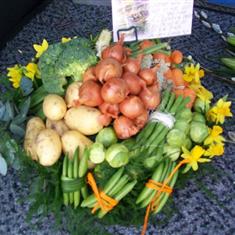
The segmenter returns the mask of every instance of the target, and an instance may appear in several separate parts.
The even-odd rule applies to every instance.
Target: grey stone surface
[[[178,211],[170,220],[166,225],[153,226],[149,225],[147,235],[157,234],[172,235],[231,235],[235,234],[235,159],[235,146],[230,144],[226,144],[226,150],[224,156],[216,159],[212,163],[215,168],[222,173],[220,179],[214,180],[213,175],[209,175],[200,179],[202,184],[206,186],[218,199],[218,201],[208,197],[191,179],[183,190],[175,190],[173,195]],[[44,37],[50,42],[59,41],[62,36],[72,36],[76,35],[88,37],[91,34],[95,34],[105,27],[111,29],[111,9],[105,6],[97,7],[90,5],[77,5],[69,0],[54,0],[44,11],[34,17],[0,52],[0,70],[4,71],[7,67],[16,63],[26,63],[34,54],[32,43],[40,43]],[[35,224],[36,218],[28,223],[25,222],[25,217],[29,207],[27,202],[19,205],[18,200],[26,197],[29,189],[20,183],[15,172],[11,169],[6,177],[0,177],[0,234],[7,235],[32,235],[68,234],[65,229],[56,233],[53,230],[53,216],[44,219],[44,225],[33,231],[30,225]],[[223,42],[215,33],[201,25],[197,19],[193,20],[193,31],[191,36],[179,37],[172,39],[172,47],[182,49],[186,55],[190,54],[203,65],[208,66],[213,65],[207,62],[204,55],[215,56],[219,54],[224,46]],[[230,98],[235,98],[234,86],[223,83],[208,75],[204,81],[205,86],[213,90],[216,98],[228,94]],[[235,17],[228,15],[208,11],[208,16],[214,22],[221,24],[222,29],[226,31],[233,24],[235,24]],[[113,226],[108,229],[113,234],[123,234],[135,235],[140,234],[140,228]],[[225,134],[229,131],[235,131],[235,123],[234,119],[225,125]],[[158,215],[156,219],[161,219]],[[20,54],[18,50],[23,51]]]

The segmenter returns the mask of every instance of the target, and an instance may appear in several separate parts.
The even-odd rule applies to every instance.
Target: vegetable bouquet
[[[17,146],[15,153],[18,157],[20,174],[25,174],[24,170],[27,164],[36,169],[36,175],[42,172],[46,186],[39,194],[49,198],[55,196],[58,200],[57,211],[64,207],[71,209],[73,217],[77,218],[85,212],[88,218],[100,218],[100,222],[106,218],[121,218],[123,211],[137,210],[141,218],[145,215],[142,235],[146,233],[149,214],[159,213],[167,202],[180,175],[192,170],[196,171],[201,163],[208,162],[224,153],[224,141],[222,125],[227,117],[233,116],[230,110],[231,103],[226,96],[212,104],[213,94],[202,85],[201,80],[205,75],[200,65],[187,58],[178,50],[171,51],[168,43],[157,40],[146,40],[139,42],[125,43],[123,34],[117,43],[111,43],[111,32],[104,29],[95,41],[82,38],[63,38],[61,42],[49,45],[45,39],[41,45],[34,45],[37,54],[27,66],[16,65],[8,69],[8,74],[1,79],[5,95],[0,100],[0,110],[1,132]],[[6,143],[0,150],[0,164],[4,164],[5,168],[1,167],[1,172],[6,174],[6,162],[10,163]],[[51,174],[59,179],[56,186],[51,182]]]

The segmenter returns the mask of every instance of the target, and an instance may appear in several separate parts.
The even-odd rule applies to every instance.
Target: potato
[[[51,120],[55,121],[60,120],[64,117],[65,114],[67,109],[66,104],[63,98],[57,95],[53,94],[49,94],[44,98],[43,105],[43,111],[46,117],[50,119]]]
[[[36,139],[35,146],[36,144],[36,152],[38,156],[38,160],[41,165],[46,166],[50,166],[57,162],[61,155],[62,150],[62,146],[60,138],[58,134],[54,130],[50,129],[43,129],[39,134]]]
[[[49,119],[47,119],[46,122],[46,128],[55,130],[61,137],[64,133],[65,132],[69,130],[69,129],[65,123],[64,120],[54,121],[53,121]]]
[[[76,104],[75,103],[79,98],[79,89],[82,84],[82,82],[77,81],[72,83],[68,86],[68,87],[66,91],[65,100],[68,108],[72,107]]]
[[[28,122],[26,128],[26,130],[24,142],[24,148],[27,154],[34,160],[38,160],[38,158],[36,152],[35,144],[36,138],[40,132],[41,130],[45,129],[45,126],[42,120],[38,117],[32,117]]]
[[[90,146],[93,142],[88,138],[79,132],[74,130],[70,130],[66,132],[65,132],[62,137],[61,139],[62,143],[62,148],[64,153],[68,153],[69,157],[72,158],[74,153],[78,146],[79,148],[79,158],[81,159],[83,155],[84,150],[86,146]],[[90,161],[88,161],[88,168],[90,169],[94,168],[95,164]]]
[[[83,152],[85,147],[91,145],[93,142],[88,138],[79,132],[75,130],[69,130],[63,134],[61,138],[63,151],[64,153],[68,153],[69,157],[71,157],[72,158],[74,153],[77,148],[78,146],[79,148],[79,156],[82,156]]]
[[[77,130],[83,134],[86,135],[92,135],[98,133],[103,127],[103,126],[99,121],[99,117],[101,113],[98,109],[81,105],[82,106],[70,108],[67,112],[64,118],[65,120],[66,125],[71,129]]]

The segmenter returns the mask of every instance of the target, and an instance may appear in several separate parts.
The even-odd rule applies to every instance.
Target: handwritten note
[[[124,29],[134,26],[137,28],[138,34],[138,38],[141,39],[161,38],[192,34],[191,33],[192,25],[193,0],[112,0],[112,9],[113,27],[113,31],[114,41],[117,41],[117,30]],[[126,34],[125,40],[130,41],[135,39],[133,32],[129,32],[131,33]]]

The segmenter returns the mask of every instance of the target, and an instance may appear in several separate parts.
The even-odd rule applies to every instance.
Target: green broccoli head
[[[64,92],[64,87],[67,83],[67,78],[71,78],[75,81],[82,80],[82,75],[88,67],[96,63],[96,57],[95,53],[91,48],[91,44],[89,40],[81,38],[77,38],[65,43],[58,43],[50,45],[47,51],[43,53],[39,60],[38,66],[41,74],[43,85],[46,91],[50,93],[63,94]]]

